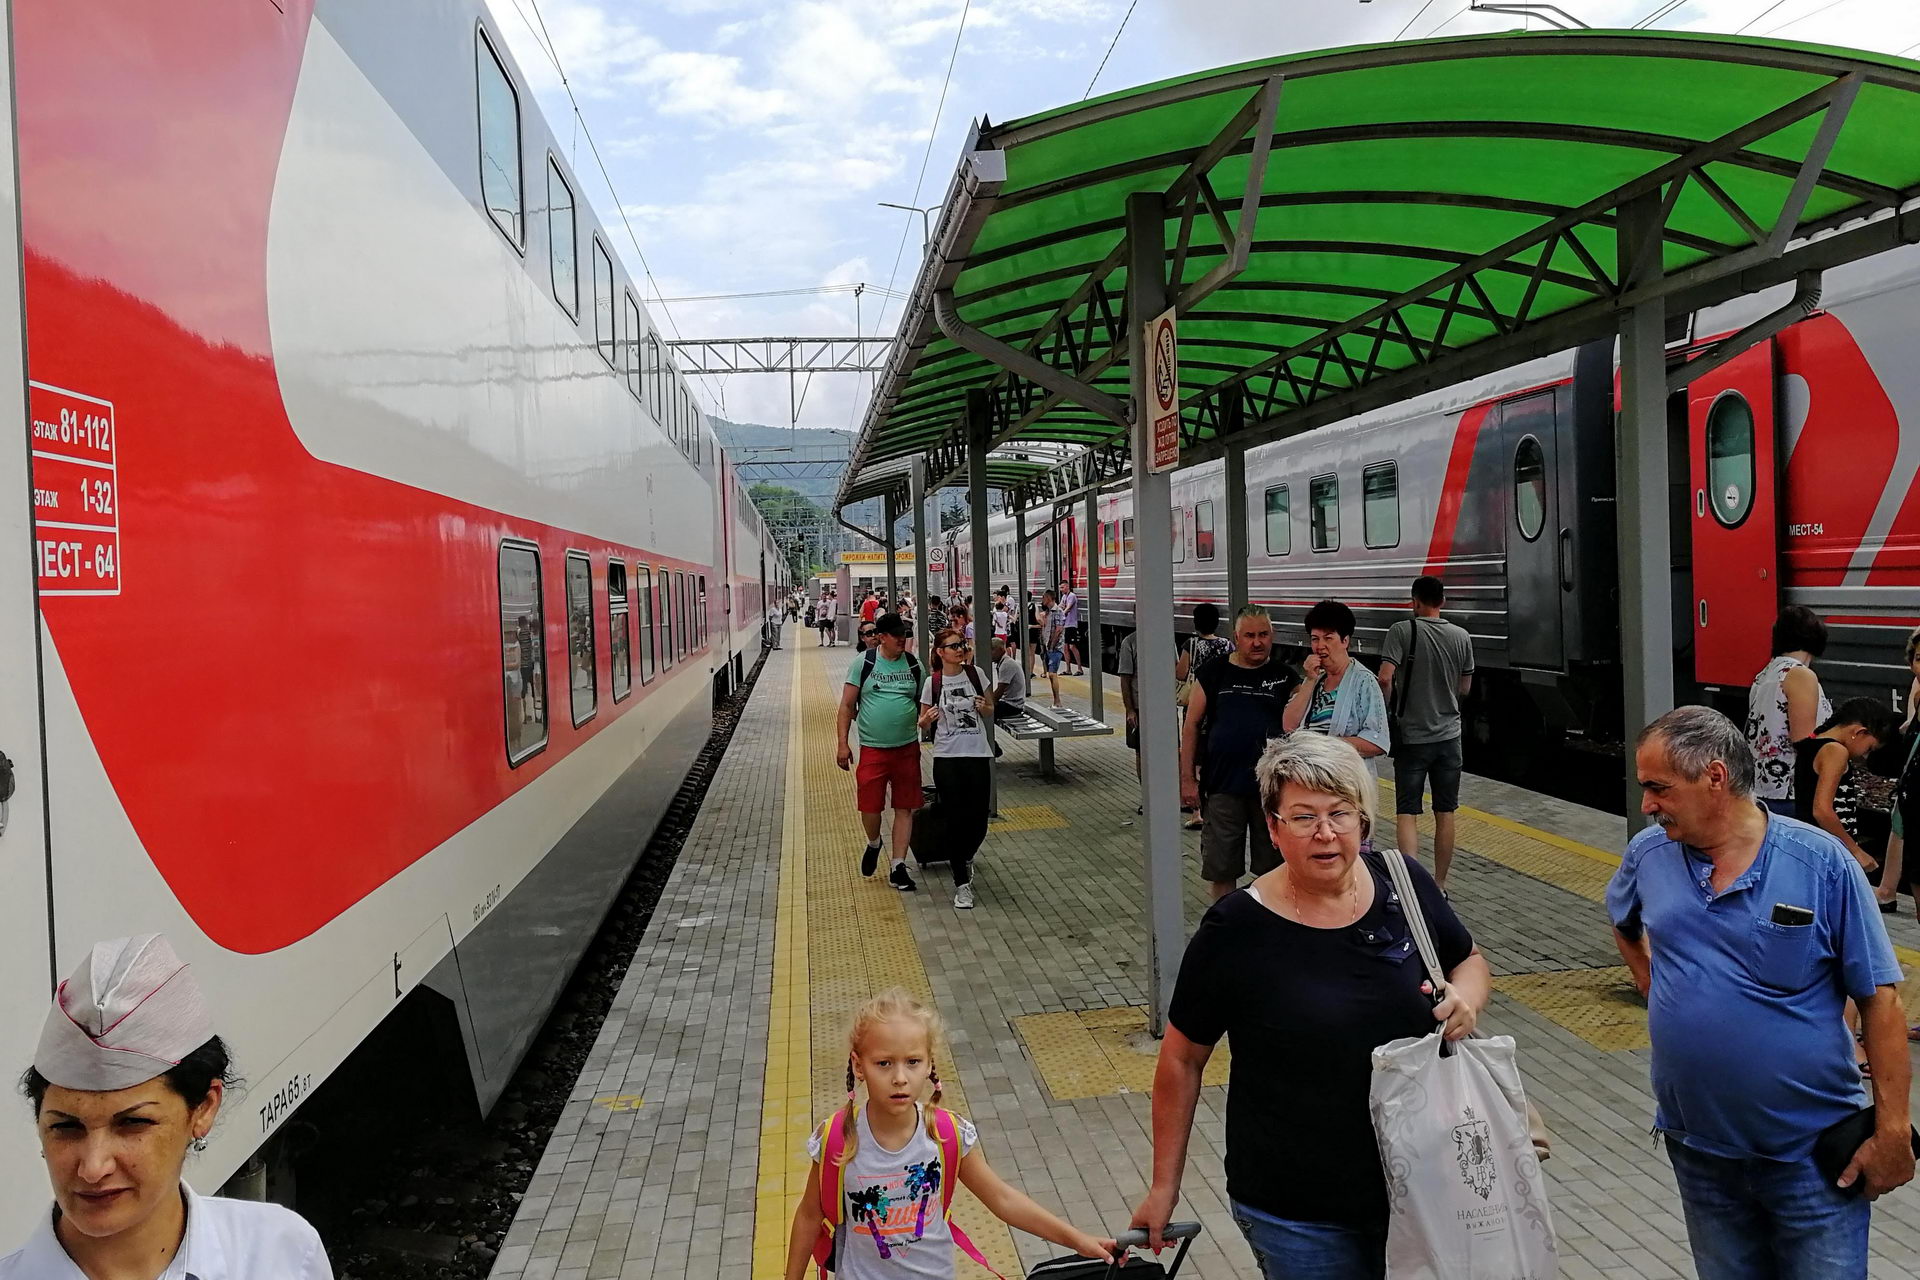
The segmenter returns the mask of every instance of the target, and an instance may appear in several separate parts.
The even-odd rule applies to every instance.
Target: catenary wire
[[[1432,6],[1436,0],[1426,0],[1419,9],[1403,26],[1392,40],[1397,41],[1404,37],[1407,33]]]
[[[1787,0],[1774,0],[1767,7],[1736,29],[1733,34],[1742,34],[1785,4]]]
[[[1138,3],[1138,0],[1131,0],[1100,62],[1083,95],[1082,101],[1092,96],[1094,87],[1108,62]]]

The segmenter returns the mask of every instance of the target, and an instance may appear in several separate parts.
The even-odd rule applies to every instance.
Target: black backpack
[[[866,649],[856,682],[856,704],[867,680],[874,670],[878,659],[878,647]],[[903,651],[903,656],[908,664],[914,683],[916,702],[919,689],[924,680],[924,672],[915,655],[910,651]]]

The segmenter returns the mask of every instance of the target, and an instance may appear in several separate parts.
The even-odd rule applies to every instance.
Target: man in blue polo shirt
[[[1666,1138],[1700,1280],[1865,1279],[1870,1200],[1911,1180],[1915,1164],[1909,1141],[1909,1060],[1898,986],[1902,976],[1864,875],[1837,840],[1820,829],[1766,812],[1753,798],[1754,762],[1743,732],[1724,716],[1705,707],[1682,707],[1652,722],[1638,739],[1636,761],[1644,813],[1659,824],[1634,836],[1606,895],[1617,944],[1648,1004],[1657,1128]],[[1868,1104],[1843,1014],[1848,997],[1859,1006],[1877,1111],[1872,1132],[1836,1180],[1819,1172],[1812,1152],[1822,1132],[1854,1115]]]

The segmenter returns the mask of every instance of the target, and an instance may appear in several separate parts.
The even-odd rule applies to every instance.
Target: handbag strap
[[[1384,850],[1383,856],[1389,875],[1401,900],[1403,912],[1412,931],[1415,943],[1434,988],[1434,997],[1437,1004],[1446,982],[1432,935],[1407,865],[1407,857],[1401,850]]]
[[[1394,706],[1391,711],[1396,717],[1404,715],[1410,696],[1415,659],[1417,655],[1419,630],[1417,616],[1409,619],[1408,649],[1403,665],[1395,671],[1394,686]]]

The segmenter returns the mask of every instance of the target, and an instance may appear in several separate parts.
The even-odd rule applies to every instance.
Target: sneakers
[[[953,906],[957,909],[972,909],[974,905],[974,893],[972,883],[957,886],[953,900]]]
[[[871,878],[876,872],[878,859],[881,849],[881,844],[877,841],[867,845],[863,851],[860,863],[861,876]]]
[[[901,862],[893,865],[888,881],[894,888],[904,892],[910,892],[917,890],[917,885],[911,877],[905,863]]]

